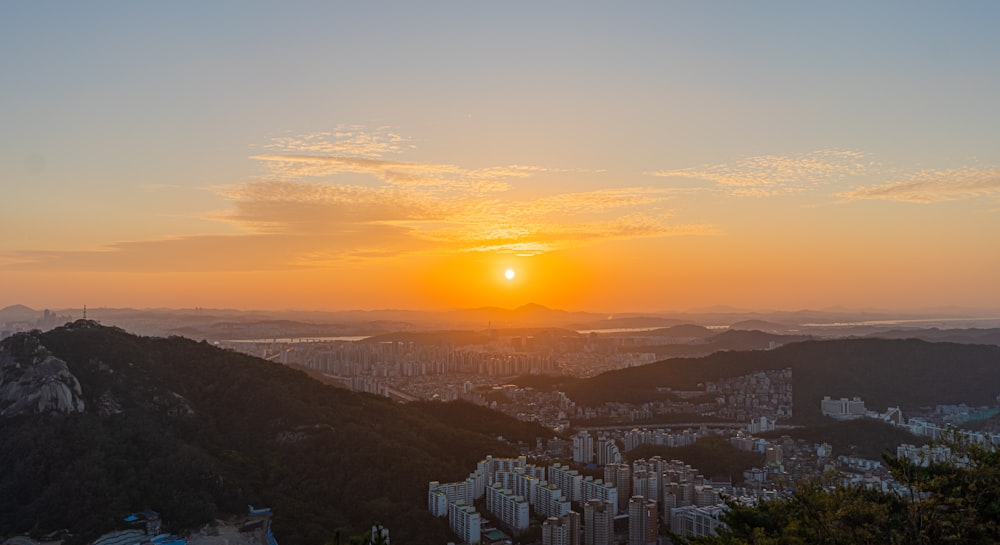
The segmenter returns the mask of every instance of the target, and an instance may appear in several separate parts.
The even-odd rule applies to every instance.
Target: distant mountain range
[[[945,309],[921,312],[855,311],[843,309],[788,311],[754,311],[717,307],[689,312],[637,313],[606,314],[555,309],[537,304],[529,304],[513,309],[493,307],[430,311],[387,309],[379,310],[317,311],[247,311],[228,309],[162,309],[88,308],[88,318],[146,335],[183,335],[191,338],[215,340],[300,337],[367,336],[404,331],[461,330],[483,331],[493,329],[556,327],[582,331],[659,329],[688,324],[713,328],[756,330],[776,334],[824,337],[864,336],[904,328],[939,328],[943,329],[1000,328],[1000,311],[992,314],[977,310]],[[12,305],[0,310],[0,326],[7,322],[37,320],[42,312],[22,305]],[[83,309],[51,309],[61,316],[82,317]]]

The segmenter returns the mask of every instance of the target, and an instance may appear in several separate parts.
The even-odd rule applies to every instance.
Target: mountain
[[[906,412],[926,405],[943,404],[995,405],[1000,388],[1000,346],[933,343],[920,340],[840,339],[796,342],[771,350],[723,351],[699,358],[674,358],[643,366],[612,371],[581,381],[568,381],[562,386],[574,402],[590,405],[611,401],[635,403],[665,398],[656,388],[694,389],[705,382],[746,374],[758,370],[791,368],[793,373],[793,409],[795,421],[804,423],[822,420],[819,408],[823,395],[835,398],[861,396],[868,408],[880,410],[898,405]]]
[[[658,357],[663,358],[696,357],[705,356],[719,351],[746,350],[765,350],[786,344],[810,339],[812,337],[801,335],[781,335],[759,331],[741,330],[728,330],[718,333],[706,328],[701,328],[708,333],[708,337],[704,335],[699,326],[690,325],[686,326],[676,326],[683,328],[676,333],[690,334],[693,339],[699,334],[697,342],[650,345],[636,348],[637,351],[652,352]],[[648,334],[652,337],[659,336],[670,336],[676,328],[667,329],[633,334],[637,336]],[[663,331],[668,335],[657,335],[655,331]]]
[[[933,342],[951,342],[967,344],[981,344],[1000,345],[1000,328],[988,328],[984,329],[978,328],[948,329],[928,328],[926,329],[896,329],[878,332],[868,335],[868,337],[891,339],[920,339]]]
[[[25,403],[0,418],[0,535],[68,529],[74,534],[70,544],[85,543],[113,528],[123,515],[149,508],[161,513],[168,531],[186,532],[222,516],[246,513],[247,504],[274,508],[274,531],[281,545],[325,543],[339,530],[345,535],[361,535],[373,522],[381,522],[406,543],[443,543],[453,539],[445,522],[426,512],[426,482],[458,480],[486,454],[512,455],[517,449],[488,435],[448,421],[461,410],[412,410],[379,397],[328,387],[291,368],[183,338],[140,337],[90,321],[80,320],[44,333],[21,333],[0,342],[0,385],[19,380],[16,394],[9,394],[5,408],[17,406],[17,399],[45,398],[44,389],[59,381],[72,392],[70,405]],[[510,422],[490,423],[491,412],[480,414],[483,430],[508,429]]]
[[[40,316],[40,312],[23,305],[17,304],[13,305],[7,306],[0,310],[0,321],[4,322],[9,321],[14,321],[35,320]]]

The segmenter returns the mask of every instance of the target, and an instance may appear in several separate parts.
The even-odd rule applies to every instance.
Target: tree
[[[895,479],[907,489],[908,493],[884,492],[857,486],[831,486],[820,480],[800,482],[785,497],[751,506],[730,501],[717,536],[702,538],[678,539],[680,543],[730,545],[798,545],[937,544],[986,545],[1000,543],[1000,454],[994,449],[959,441],[952,441],[947,444],[953,455],[950,462],[918,462],[886,455],[884,459]]]

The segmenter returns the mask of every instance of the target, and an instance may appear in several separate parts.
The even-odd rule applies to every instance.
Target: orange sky
[[[0,45],[20,55],[5,62],[0,139],[0,306],[19,303],[39,308],[96,306],[298,309],[513,307],[532,302],[560,308],[609,312],[681,310],[722,304],[757,309],[856,308],[909,309],[945,306],[1000,308],[1000,107],[999,39],[988,21],[997,21],[996,5],[926,6],[908,13],[868,4],[748,7],[734,1],[717,10],[695,5],[606,6],[568,11],[551,6],[442,5],[400,6],[390,14],[371,6],[313,6],[310,14],[264,6],[242,6],[234,19],[226,6],[209,6],[195,18],[186,6],[70,7],[57,14],[33,5],[10,6],[0,18]]]

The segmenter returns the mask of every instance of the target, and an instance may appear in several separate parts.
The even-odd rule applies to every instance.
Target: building
[[[656,545],[658,538],[658,509],[656,500],[648,500],[641,496],[632,496],[629,503],[629,524],[628,545]]]
[[[530,504],[534,503],[537,489],[540,485],[541,481],[533,475],[527,474],[525,468],[517,468],[514,472],[502,471],[495,473],[494,478],[494,483],[501,483],[503,487],[512,490],[514,494],[525,498]]]
[[[584,522],[583,539],[584,545],[614,545],[615,541],[614,530],[614,518],[616,511],[616,505],[610,502],[593,499],[584,504]]]
[[[580,481],[580,496],[579,503],[585,503],[592,499],[597,499],[603,501],[609,501],[617,505],[618,501],[618,493],[617,489],[613,484],[607,483],[600,479],[594,479],[590,475]]]
[[[581,533],[580,516],[578,512],[571,511],[560,517],[549,517],[542,525],[542,541],[543,545],[582,545],[581,540]]]
[[[592,463],[595,459],[595,448],[594,437],[590,436],[587,430],[583,430],[572,436],[573,444],[573,461],[577,463]]]
[[[465,481],[461,481],[450,483],[440,483],[436,481],[429,482],[428,493],[428,507],[432,515],[442,517],[448,515],[448,504],[460,501],[467,505],[471,505],[477,497],[475,494],[475,479],[471,476]]]
[[[472,506],[466,505],[462,500],[454,503],[449,504],[448,512],[449,524],[453,532],[466,544],[473,545],[480,543],[481,516]]]
[[[613,463],[621,463],[622,459],[621,452],[613,437],[603,436],[599,437],[595,445],[596,463],[601,466]]]
[[[822,414],[840,420],[845,420],[858,418],[866,415],[867,411],[863,402],[858,396],[852,399],[842,398],[838,400],[833,400],[829,396],[825,396],[821,402],[821,410]]]
[[[950,448],[943,445],[932,446],[927,444],[919,447],[909,444],[902,444],[897,447],[896,454],[898,458],[908,460],[918,465],[926,467],[932,463],[951,463],[962,462],[954,457]],[[968,459],[963,461],[967,463]]]
[[[488,456],[477,464],[477,472],[485,478],[485,486],[493,485],[495,473],[503,471],[508,472],[512,472],[519,468],[525,468],[528,466],[526,456],[521,456],[517,458],[495,458]]]
[[[719,505],[702,507],[690,505],[688,506],[674,508],[670,510],[670,528],[672,532],[682,536],[694,536],[701,537],[716,535],[716,528],[722,524],[719,518],[725,508]]]
[[[628,504],[628,500],[632,495],[632,484],[631,471],[628,464],[620,463],[612,463],[606,465],[604,471],[604,482],[616,486],[618,498],[617,510],[622,512],[626,511]]]
[[[529,525],[529,503],[521,496],[516,495],[509,489],[504,489],[500,483],[495,483],[486,490],[486,508],[491,513],[502,523],[506,525],[512,532],[518,533],[527,530]]]
[[[561,464],[556,463],[548,467],[548,482],[556,486],[562,490],[564,495],[572,502],[577,502],[584,503],[581,499],[581,489],[582,477],[579,472]]]
[[[561,489],[554,485],[542,482],[544,483],[536,488],[536,493],[535,500],[532,504],[536,514],[548,517],[559,517],[563,516],[571,510],[571,503],[564,495]]]
[[[638,469],[633,473],[632,482],[632,496],[642,496],[646,498],[659,500],[662,494],[661,491],[660,474],[654,471],[643,469]]]
[[[703,485],[699,486],[695,486],[695,505],[702,507],[714,506],[721,502],[721,490],[710,485]]]
[[[781,445],[775,444],[767,447],[764,452],[765,456],[765,465],[769,467],[780,467],[783,462],[783,450]]]

